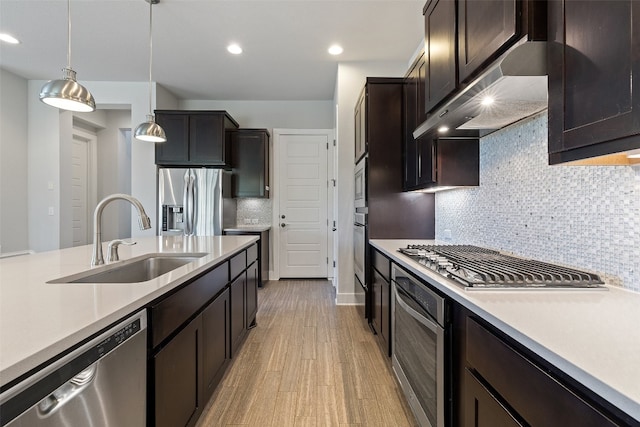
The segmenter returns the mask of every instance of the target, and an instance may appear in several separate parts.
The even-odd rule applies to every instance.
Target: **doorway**
[[[93,231],[91,221],[91,211],[96,204],[97,192],[97,135],[89,131],[74,127],[72,131],[71,156],[71,188],[69,189],[71,197],[71,215],[72,247],[86,245],[91,242],[90,236]]]
[[[330,201],[330,185],[329,151],[333,149],[333,131],[324,129],[320,130],[294,130],[274,129],[274,173],[276,191],[274,215],[274,247],[278,260],[274,260],[274,267],[279,278],[327,278],[333,261],[330,229],[329,213],[333,211]]]

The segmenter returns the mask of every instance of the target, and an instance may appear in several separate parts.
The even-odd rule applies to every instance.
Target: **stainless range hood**
[[[414,131],[413,136],[417,139],[430,131],[444,127],[449,129],[448,134],[455,134],[455,130],[466,131],[478,130],[480,137],[547,108],[547,78],[546,53],[547,45],[545,41],[528,41],[525,37],[501,56],[478,77],[462,89],[450,100],[430,114],[428,119]]]

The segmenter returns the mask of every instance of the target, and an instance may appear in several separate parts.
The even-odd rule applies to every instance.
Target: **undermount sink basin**
[[[206,253],[194,253],[170,254],[154,253],[107,265],[96,268],[80,273],[49,281],[46,283],[134,283],[145,282],[151,280],[187,264],[193,262],[206,255]]]

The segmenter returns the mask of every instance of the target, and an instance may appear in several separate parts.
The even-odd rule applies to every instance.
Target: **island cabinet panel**
[[[458,0],[458,65],[460,82],[464,82],[485,64],[492,60],[518,37],[521,32],[518,19],[519,7],[522,7],[522,1],[516,0],[494,0],[490,1]]]
[[[205,401],[209,398],[219,383],[231,358],[229,334],[230,328],[230,305],[229,290],[227,289],[222,293],[202,312],[203,348],[203,361],[204,389]]]
[[[202,166],[232,168],[232,159],[230,147],[231,140],[230,131],[238,128],[237,122],[225,111],[191,111],[169,110],[156,110],[156,121],[165,131],[167,142],[155,144],[155,164],[166,166]]]
[[[243,273],[230,283],[231,323],[231,341],[230,341],[232,357],[235,357],[245,335],[247,330],[245,308],[246,283],[247,279],[245,270]]]
[[[254,261],[247,269],[246,292],[246,319],[245,323],[248,329],[254,327],[256,323],[256,316],[258,304],[258,262]]]
[[[549,43],[548,47],[549,103],[549,162],[554,164],[640,148],[640,87],[637,83],[640,79],[640,32],[637,22],[640,16],[640,2],[636,0],[609,1],[605,0],[565,1],[549,1]]]
[[[155,383],[154,392],[155,404],[154,419],[156,427],[173,427],[194,426],[201,412],[204,404],[202,383],[200,376],[202,369],[202,350],[201,346],[202,322],[201,316],[192,321],[164,347],[154,356],[154,377]]]
[[[464,426],[521,425],[556,427],[573,425],[599,427],[627,425],[597,403],[602,400],[587,391],[579,390],[578,386],[564,376],[554,375],[557,369],[529,354],[527,350],[513,344],[498,331],[473,315],[466,315],[462,323],[464,345],[460,345],[460,337],[454,339],[454,346],[464,350],[464,357],[457,359],[458,367],[452,378],[460,380],[463,386],[453,388],[463,390],[456,398],[461,399],[459,415]],[[461,330],[454,328],[454,332],[459,334]]]
[[[258,285],[260,287],[264,286],[269,279],[269,265],[270,247],[269,230],[260,231],[246,230],[224,230],[222,234],[229,235],[255,235],[260,237],[257,245],[250,247],[247,251],[247,263],[250,264],[257,256],[258,266],[258,276],[259,280]],[[254,255],[252,251],[258,252]]]
[[[457,88],[456,49],[456,0],[431,0],[426,5],[424,10],[425,30],[425,63],[426,67],[425,84],[425,110],[429,112]]]

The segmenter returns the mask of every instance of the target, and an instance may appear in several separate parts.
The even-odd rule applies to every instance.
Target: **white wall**
[[[0,68],[0,254],[21,251],[28,249],[27,190],[27,80]]]
[[[62,152],[60,144],[60,111],[39,101],[38,94],[45,81],[28,81],[27,103],[28,107],[28,155],[29,245],[31,249],[38,251],[52,250],[60,247],[60,231],[58,215],[60,211],[60,165]],[[135,141],[131,147],[131,194],[140,200],[152,222],[152,229],[140,232],[137,225],[131,228],[132,236],[151,236],[155,234],[156,214],[156,174],[154,145]],[[99,108],[111,108],[130,109],[133,128],[145,120],[149,111],[148,84],[139,82],[82,82],[95,98]],[[170,109],[178,107],[177,100],[169,91],[154,83],[152,105],[156,108]],[[137,224],[136,212],[132,210],[130,219],[133,224]],[[54,207],[54,216],[47,215],[48,207]],[[156,105],[156,90],[158,94],[158,104]]]
[[[336,276],[333,281],[336,286],[336,303],[341,304],[364,303],[361,287],[354,282],[353,255],[353,219],[354,205],[353,201],[354,191],[354,142],[355,134],[353,114],[354,108],[367,77],[403,77],[407,70],[407,62],[401,62],[365,62],[339,63],[338,68],[334,104],[335,112],[335,122],[337,126],[337,189],[338,228],[337,237],[334,243],[334,251],[337,262]]]

